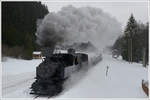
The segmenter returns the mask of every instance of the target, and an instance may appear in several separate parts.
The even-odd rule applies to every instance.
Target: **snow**
[[[33,54],[38,55],[42,53],[39,51],[34,51]]]
[[[148,81],[143,80],[143,84],[148,88],[149,86],[147,85],[149,85]]]
[[[142,84],[142,79],[147,80],[148,80],[148,69],[143,67],[141,64],[135,63],[130,64],[127,62],[120,59],[116,59],[112,58],[112,56],[107,54],[103,54],[103,60],[96,65],[91,67],[89,70],[80,70],[79,72],[72,74],[72,76],[65,82],[64,87],[64,91],[59,95],[55,98],[103,98],[107,97],[116,98],[120,97],[123,98],[131,98],[129,97],[140,98],[147,97],[145,93],[143,91],[141,86]],[[12,97],[19,98],[33,98],[34,96],[29,94],[30,90],[29,88],[34,81],[35,73],[35,69],[37,65],[42,61],[40,60],[24,60],[8,58],[8,60],[2,63],[3,69],[2,67],[3,74],[2,91],[3,97],[9,98],[8,97],[14,98]],[[107,78],[106,75],[106,67],[109,66]]]
[[[27,60],[23,60],[11,58],[5,58],[8,59],[4,62],[2,62],[2,80],[3,78],[2,83],[2,96],[5,97],[10,97],[15,98],[20,97],[24,98],[25,97],[31,97],[33,96],[29,95],[29,88],[34,81],[35,73],[36,65],[37,67],[42,60],[41,59]]]
[[[68,51],[66,50],[54,50],[53,54],[54,52],[54,54],[63,53],[68,53]]]
[[[36,66],[40,65],[38,64],[42,62],[42,60],[40,59],[26,60],[17,59],[11,58],[6,58],[6,61],[2,62],[2,67],[3,65],[2,70],[4,75],[14,75],[28,72],[32,72],[35,71]]]
[[[137,63],[130,64],[127,62],[120,60],[112,59],[111,56],[105,55],[104,54],[103,61],[98,64],[91,69],[90,71],[86,73],[86,77],[80,81],[80,83],[75,86],[67,91],[62,95],[61,94],[60,98],[66,98],[70,97],[75,98],[94,98],[105,97],[113,98],[122,97],[120,98],[129,97],[146,97],[141,87],[142,78],[148,80],[148,73],[146,68],[143,68],[141,64],[137,64]],[[106,78],[106,67],[109,66],[108,76]],[[75,77],[76,79],[76,76],[74,76],[71,78]],[[71,79],[73,80],[75,79]]]

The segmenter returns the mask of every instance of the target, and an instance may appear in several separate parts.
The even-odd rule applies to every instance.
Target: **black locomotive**
[[[42,63],[36,68],[36,79],[34,83],[32,84],[31,89],[31,94],[34,94],[38,96],[44,95],[45,96],[51,97],[56,95],[60,93],[63,89],[63,83],[72,73],[81,69],[83,65],[84,67],[88,66],[88,55],[83,53],[75,53],[75,51],[74,49],[70,49],[69,48],[68,53],[62,53],[52,54],[46,57]]]

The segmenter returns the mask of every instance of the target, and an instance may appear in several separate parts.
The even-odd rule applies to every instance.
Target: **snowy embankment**
[[[142,79],[148,80],[148,70],[145,68],[140,64],[134,63],[130,64],[127,62],[118,59],[114,59],[110,56],[112,55],[104,54],[103,56],[103,60],[96,65],[85,73],[84,69],[78,72],[73,74],[72,74],[71,78],[66,81],[64,85],[65,89],[58,97],[61,98],[72,98],[76,97],[78,98],[82,98],[86,97],[86,98],[111,97],[141,97],[147,97],[144,93],[141,87],[141,83]],[[29,88],[34,80],[35,74],[35,67],[42,61],[40,60],[34,60],[28,61],[24,60],[8,59],[8,61],[2,63],[3,69],[3,84],[2,89],[3,97],[19,97],[26,98],[24,97],[32,98],[33,96],[29,94]],[[107,76],[106,78],[106,73],[107,66],[109,67]]]

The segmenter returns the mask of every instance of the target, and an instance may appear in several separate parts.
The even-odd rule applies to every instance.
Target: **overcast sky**
[[[138,2],[141,0],[135,0],[137,1],[132,0],[132,2],[125,2],[122,0],[118,1],[112,2],[103,2],[105,1],[101,2],[44,2],[42,3],[46,4],[50,12],[56,12],[60,10],[61,10],[62,7],[69,5],[71,5],[75,7],[83,7],[88,6],[93,7],[100,8],[105,12],[109,13],[109,14],[117,19],[122,25],[123,28],[126,24],[128,19],[132,12],[134,16],[137,21],[139,21],[139,20],[144,23],[146,23],[148,20],[148,2],[145,2],[148,0],[144,0],[144,2]]]

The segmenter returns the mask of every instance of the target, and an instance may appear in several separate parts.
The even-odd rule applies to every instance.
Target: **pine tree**
[[[149,34],[148,35],[149,31],[149,24],[144,24],[140,22],[136,22],[135,18],[134,18],[132,13],[129,19],[123,35],[118,38],[113,46],[112,50],[118,50],[118,51],[121,55],[124,61],[125,60],[131,62],[142,62],[144,67],[145,66],[148,65],[149,62],[148,61],[149,58],[148,57],[149,52],[148,52],[149,47],[147,46],[149,46],[148,42],[149,38],[148,40]]]
[[[43,19],[46,14],[48,14],[48,10],[47,7],[40,2],[33,1],[31,2],[19,2],[3,1],[2,4],[2,49],[2,54],[4,55],[16,57],[22,55],[22,56],[20,57],[27,59],[31,59],[32,54],[33,50],[36,50],[37,48],[35,45],[35,39],[36,25],[37,27],[36,23],[38,19]],[[10,54],[5,51],[7,50],[13,51],[14,46],[23,50],[23,54],[21,54],[18,52],[16,56],[14,53],[7,55]],[[5,49],[5,47],[8,47],[9,49]],[[21,48],[24,47],[23,49]]]
[[[133,15],[132,13],[127,24],[126,28],[124,32],[126,41],[126,48],[127,48],[124,52],[127,54],[123,56],[127,56],[128,57],[124,59],[128,60],[126,61],[133,62],[133,50],[134,44],[133,43],[134,39],[133,38],[137,31],[137,23]]]

